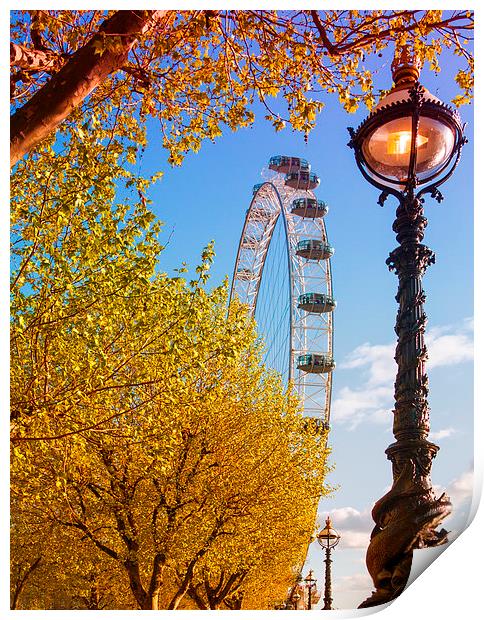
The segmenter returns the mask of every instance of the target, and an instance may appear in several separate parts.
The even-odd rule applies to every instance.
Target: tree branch
[[[84,46],[79,49],[54,77],[48,82],[22,107],[11,117],[11,162],[12,166],[31,149],[44,139],[99,85],[112,73],[125,63],[129,53],[139,36],[148,30],[154,22],[159,21],[168,11],[118,11],[103,23],[98,33]],[[106,36],[116,37],[116,45],[111,47],[105,45]]]
[[[322,23],[316,10],[311,10],[310,13],[314,23],[320,35],[321,39],[329,54],[333,56],[339,56],[340,54],[337,48],[333,45],[329,39]]]
[[[33,561],[23,575],[20,580],[15,586],[12,599],[11,605],[11,609],[17,609],[18,600],[23,589],[27,581],[30,576],[40,564],[43,556],[39,556]]]
[[[14,66],[31,71],[48,71],[52,69],[56,69],[63,60],[62,56],[50,51],[45,51],[34,48],[30,48],[11,42],[10,45],[10,67]]]

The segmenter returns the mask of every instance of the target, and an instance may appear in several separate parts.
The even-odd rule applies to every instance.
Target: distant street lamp
[[[329,515],[326,520],[325,527],[321,530],[317,536],[318,542],[322,548],[326,550],[325,557],[325,580],[324,603],[323,610],[332,610],[331,575],[331,550],[339,543],[341,536],[333,527]]]
[[[293,609],[297,609],[297,604],[301,597],[299,592],[300,588],[300,584],[302,580],[302,574],[299,572],[296,576],[294,584],[290,590],[288,597],[285,602],[284,609],[288,610]]]
[[[393,430],[396,441],[385,451],[392,463],[393,487],[374,506],[372,516],[376,524],[371,536],[366,562],[376,590],[360,607],[368,607],[388,602],[400,594],[406,585],[411,568],[413,549],[438,545],[447,542],[447,532],[434,530],[451,511],[451,503],[446,493],[436,498],[430,478],[432,460],[439,448],[427,440],[429,432],[428,379],[425,370],[427,351],[424,341],[426,318],[423,308],[425,297],[422,287],[422,278],[427,267],[435,261],[434,253],[421,243],[427,222],[423,212],[424,195],[429,194],[440,203],[443,197],[438,187],[452,175],[458,163],[465,138],[463,125],[457,112],[437,99],[417,82],[421,68],[406,47],[392,65],[394,87],[355,131],[349,127],[351,138],[349,145],[354,151],[357,165],[364,178],[382,192],[378,201],[381,206],[390,194],[399,201],[393,226],[399,246],[391,252],[386,262],[390,270],[395,271],[400,281],[396,299],[399,305],[395,328],[398,339],[395,356],[398,368],[395,384],[395,402]]]
[[[316,587],[316,583],[317,583],[316,579],[313,578],[313,572],[314,571],[310,570],[307,576],[304,580],[306,584],[308,591],[308,598],[307,609],[310,610],[312,609],[312,589]]]
[[[301,596],[297,590],[293,595],[292,598],[293,605],[293,609],[296,610],[298,609],[298,602],[301,598]]]

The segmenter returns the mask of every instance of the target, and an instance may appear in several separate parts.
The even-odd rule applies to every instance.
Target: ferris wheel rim
[[[283,204],[279,193],[273,182],[267,181],[262,183],[256,192],[254,193],[249,206],[247,210],[241,237],[240,238],[234,269],[229,299],[229,305],[232,300],[234,291],[234,287],[241,249],[243,249],[243,239],[249,219],[250,212],[257,198],[258,194],[265,186],[269,186],[274,193],[279,203],[280,211],[277,215],[274,222],[274,226],[269,240],[267,246],[266,254],[269,249],[272,236],[272,233],[283,210]],[[263,269],[265,265],[265,256],[263,263],[260,276],[258,279],[258,286],[256,290],[253,306],[254,311],[257,304],[257,298],[262,277]],[[284,225],[287,235],[287,224],[284,218]],[[292,269],[292,265],[288,265],[290,272]]]
[[[241,262],[241,256],[244,249],[254,250],[254,265],[258,256],[258,268],[253,274],[256,285],[249,300],[245,300],[249,308],[250,315],[255,317],[261,284],[264,277],[264,270],[277,222],[282,215],[289,278],[288,287],[290,314],[289,323],[290,327],[289,344],[289,378],[292,382],[294,372],[296,355],[307,353],[306,349],[296,349],[295,344],[296,323],[294,314],[297,290],[304,290],[304,277],[295,270],[293,264],[297,243],[304,239],[297,233],[290,218],[288,199],[297,195],[298,191],[292,191],[283,184],[279,176],[261,183],[254,187],[253,195],[247,210],[237,252],[229,298],[229,304],[237,292],[238,272]],[[332,384],[332,372],[329,372],[323,388],[319,391],[323,394],[324,406],[321,405],[323,421],[329,426],[329,419]],[[255,221],[263,222],[262,234],[255,246],[244,248],[244,239],[248,239],[249,225]],[[334,340],[332,313],[330,311],[326,330],[327,348],[325,352],[332,357]],[[325,267],[325,282],[329,295],[333,296],[332,285],[331,260],[323,260]],[[257,221],[253,216],[259,205],[264,203],[263,197],[267,201],[273,200],[272,208],[265,213],[259,209]],[[322,220],[318,230],[323,241],[327,243],[327,235],[324,222]],[[304,189],[304,196],[318,202],[312,190]],[[306,336],[298,340],[306,342]]]

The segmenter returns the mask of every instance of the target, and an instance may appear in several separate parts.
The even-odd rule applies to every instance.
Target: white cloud
[[[388,407],[384,408],[378,409],[372,412],[369,418],[371,422],[372,421],[378,424],[383,424],[388,425],[388,430],[390,430],[391,424],[393,422],[393,418],[392,407],[393,403],[390,403]]]
[[[370,593],[373,588],[373,583],[368,573],[358,573],[353,575],[340,577],[340,578],[335,580],[334,589],[336,591],[364,591]]]
[[[329,515],[332,521],[337,522],[339,528],[345,528],[360,529],[361,527],[366,528],[369,526],[374,527],[370,524],[372,523],[370,510],[368,509],[361,511],[349,506],[345,507],[334,509],[329,512]]]
[[[339,544],[341,548],[362,549],[366,550],[369,544],[370,540],[371,527],[370,532],[360,532],[353,530],[339,530],[342,536],[341,540]]]
[[[454,509],[458,509],[465,503],[471,499],[473,494],[473,483],[474,479],[473,470],[469,469],[461,474],[459,477],[451,481],[447,488],[447,492],[451,499]]]
[[[342,369],[349,369],[363,367],[368,374],[367,384],[370,386],[378,386],[389,382],[391,384],[395,377],[397,368],[394,358],[395,344],[379,345],[371,345],[368,343],[364,343],[351,352],[343,362],[338,366]]]
[[[339,370],[362,369],[360,386],[344,386],[337,391],[333,399],[331,415],[334,422],[347,424],[352,431],[364,421],[377,424],[386,424],[389,429],[392,423],[392,417],[394,384],[397,368],[394,358],[395,343],[380,345],[372,345],[367,342],[355,348],[339,365]],[[469,318],[456,325],[435,326],[426,333],[426,341],[429,353],[428,369],[468,362],[473,359],[473,319]],[[455,429],[445,429],[433,435],[435,439],[446,437],[453,433]]]
[[[435,368],[441,366],[452,365],[472,361],[474,356],[473,335],[473,320],[464,320],[462,324],[458,326],[446,326],[433,328],[429,330],[426,336],[426,341],[429,355],[428,368]]]
[[[374,588],[370,575],[367,572],[333,578],[333,592],[335,609],[356,609],[362,601],[366,599],[371,593]]]
[[[445,491],[450,498],[452,505],[452,513],[443,523],[443,527],[450,531],[449,540],[455,540],[464,529],[468,523],[469,515],[471,508],[471,501],[473,496],[474,488],[473,484],[474,476],[472,466],[470,468],[444,486],[434,484],[434,490],[438,496]]]
[[[367,387],[358,390],[354,390],[346,386],[339,390],[332,404],[331,414],[332,418],[335,422],[343,422],[349,424],[352,431],[355,428],[365,419],[372,418],[374,422],[384,422],[389,423],[391,420],[391,415],[386,418],[382,413],[385,403],[390,408],[385,411],[390,411],[392,407],[393,389],[391,383],[389,386]]]
[[[456,433],[458,431],[452,427],[448,427],[450,428],[443,429],[439,431],[431,432],[429,434],[429,439],[432,441],[436,441],[441,439],[446,438]]]

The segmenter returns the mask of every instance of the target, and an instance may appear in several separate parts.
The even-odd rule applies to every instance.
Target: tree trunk
[[[153,610],[159,610],[159,596],[161,589],[166,559],[165,553],[157,553],[154,558],[152,576],[148,594],[151,604],[150,608]]]
[[[179,589],[176,594],[173,598],[168,607],[169,610],[177,610],[180,603],[184,597],[187,591],[188,587],[188,585],[185,586],[180,588]]]
[[[37,559],[32,562],[21,578],[16,585],[12,596],[11,605],[11,610],[17,609],[18,602],[23,589],[28,580],[31,575],[41,563],[42,557],[40,555]]]
[[[183,579],[179,588],[175,595],[172,599],[168,606],[168,610],[176,610],[178,606],[186,594],[190,585],[195,565],[198,559],[204,555],[205,551],[198,553],[195,557],[189,564],[186,571]]]
[[[243,597],[241,597],[235,599],[228,602],[224,602],[227,608],[231,610],[240,610],[242,609],[242,605]]]
[[[137,563],[129,560],[127,560],[123,563],[128,575],[131,590],[141,610],[151,610],[151,599],[149,595],[143,587],[141,580],[141,576],[139,571],[139,567]]]
[[[198,609],[205,610],[210,608],[203,598],[199,593],[196,587],[192,584],[189,585],[188,594],[192,601],[197,605]]]
[[[168,11],[135,11],[125,10],[117,12],[103,23],[98,33],[84,46],[78,50],[54,77],[50,80],[22,107],[11,117],[11,167],[31,149],[48,136],[109,74],[118,69],[125,63],[129,53],[139,36]],[[106,35],[116,37],[116,48],[111,50],[105,49],[99,54],[99,45],[103,45]]]
[[[242,609],[242,605],[243,597],[241,594],[241,596],[235,599],[232,608],[234,610],[240,610]]]

